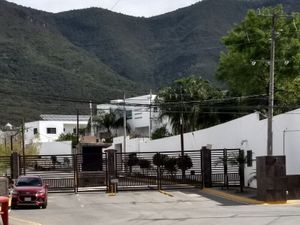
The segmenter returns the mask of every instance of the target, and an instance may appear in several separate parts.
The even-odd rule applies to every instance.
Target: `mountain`
[[[75,113],[77,109],[86,113],[89,109],[88,100],[99,103],[115,98],[121,98],[124,92],[129,96],[145,93],[151,88],[156,89],[168,84],[174,80],[187,75],[196,74],[215,83],[214,74],[219,58],[219,54],[223,47],[220,43],[220,38],[226,34],[235,23],[239,23],[245,15],[248,9],[274,5],[282,3],[287,11],[300,11],[300,4],[298,0],[205,0],[189,7],[183,8],[170,13],[150,18],[134,17],[112,12],[101,8],[92,8],[81,10],[76,10],[54,14],[23,7],[0,0],[0,96],[1,100],[0,109],[0,124],[10,121],[20,121],[23,116],[28,120],[37,119],[40,113]]]

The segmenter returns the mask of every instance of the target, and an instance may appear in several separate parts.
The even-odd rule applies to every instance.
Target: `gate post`
[[[77,194],[78,192],[78,174],[79,170],[77,162],[77,154],[72,154],[72,159],[74,174],[74,193]]]
[[[202,152],[201,162],[202,174],[202,179],[203,187],[212,187],[211,170],[211,150],[204,146],[203,146],[201,150]]]
[[[107,192],[108,192],[112,193],[114,188],[112,187],[113,183],[111,181],[117,177],[116,174],[117,174],[116,165],[116,154],[117,150],[111,149],[109,149],[105,151],[106,155],[106,159],[107,169],[106,178]],[[115,181],[114,184],[115,185],[116,185]]]
[[[15,152],[14,151],[11,155],[11,178],[13,179],[17,179],[20,173],[19,155]],[[25,171],[25,168],[24,169]]]

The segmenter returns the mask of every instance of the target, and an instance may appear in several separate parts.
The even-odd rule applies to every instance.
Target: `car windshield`
[[[19,179],[18,180],[16,184],[16,186],[42,186],[42,180],[40,178],[28,177],[24,177]]]

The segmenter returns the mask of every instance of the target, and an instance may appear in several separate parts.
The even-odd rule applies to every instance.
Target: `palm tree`
[[[180,122],[181,116],[183,116],[184,124],[184,132],[192,131],[214,125],[218,122],[218,117],[210,112],[214,110],[210,104],[205,102],[211,99],[220,99],[223,95],[221,91],[217,89],[212,86],[206,81],[200,78],[201,77],[192,76],[190,77],[184,78],[177,80],[169,87],[162,89],[159,93],[157,97],[156,102],[159,106],[161,110],[161,118],[167,116],[170,120],[170,122],[173,128],[173,132],[176,134],[180,134]]]
[[[108,113],[102,110],[103,111],[100,111],[98,115],[93,118],[93,120],[97,127],[101,129],[105,129],[106,132],[110,139],[111,138],[113,137],[112,132],[113,129],[117,130],[119,128],[123,127],[124,124],[123,119],[123,118],[120,114],[119,110],[116,110],[110,109]],[[127,123],[126,125],[127,130],[129,133],[130,129],[130,127]]]

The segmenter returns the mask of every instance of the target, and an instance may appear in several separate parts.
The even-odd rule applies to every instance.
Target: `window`
[[[39,129],[35,128],[33,130],[34,135],[37,134],[38,134],[38,130]]]
[[[56,128],[47,128],[47,134],[56,134]]]

